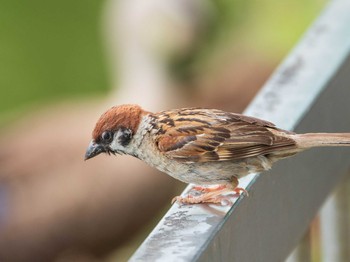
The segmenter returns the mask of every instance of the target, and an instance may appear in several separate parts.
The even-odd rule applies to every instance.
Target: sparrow
[[[145,162],[163,172],[181,181],[197,185],[192,188],[202,194],[175,197],[172,202],[177,202],[185,204],[208,203],[221,203],[230,202],[227,198],[227,193],[234,194],[246,193],[245,189],[238,187],[239,179],[251,173],[261,172],[270,169],[275,162],[281,159],[292,156],[309,148],[328,146],[350,146],[350,133],[314,133],[298,134],[278,128],[273,123],[245,115],[227,112],[215,109],[197,108],[184,108],[152,113],[142,109],[139,105],[126,104],[112,107],[99,118],[92,133],[92,138],[85,155],[85,160],[92,158],[102,153],[113,154],[125,154],[133,156]]]

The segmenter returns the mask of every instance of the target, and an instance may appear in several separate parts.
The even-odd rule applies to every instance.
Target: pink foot
[[[219,186],[210,187],[196,186],[192,187],[192,190],[204,192],[213,192],[225,189],[228,187],[225,185],[217,185]]]
[[[233,188],[235,189],[229,189],[231,188],[226,185],[217,185],[219,186],[210,187],[196,186],[192,187],[192,190],[208,193],[211,192],[224,191],[222,190],[228,191],[232,191],[236,194],[240,195],[242,194],[246,196],[250,196],[249,195],[248,191],[243,188],[239,187]]]
[[[183,204],[191,204],[208,203],[226,205],[228,205],[233,204],[228,196],[218,195],[212,195],[211,193],[207,193],[200,196],[195,196],[189,195],[186,197],[177,196],[172,199],[172,203],[177,202]]]

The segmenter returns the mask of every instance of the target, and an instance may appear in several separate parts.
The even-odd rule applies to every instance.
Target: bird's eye
[[[110,143],[112,141],[113,137],[113,133],[110,131],[106,131],[102,133],[101,137],[103,142],[106,143]]]

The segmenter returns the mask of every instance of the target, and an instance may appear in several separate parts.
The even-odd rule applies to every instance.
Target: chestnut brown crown
[[[98,141],[103,133],[103,132],[108,131],[115,131],[122,127],[123,128],[128,128],[134,133],[136,132],[140,122],[142,116],[145,112],[140,106],[132,104],[127,104],[125,105],[114,106],[101,115],[101,116],[97,122],[93,131],[92,136],[95,141]]]

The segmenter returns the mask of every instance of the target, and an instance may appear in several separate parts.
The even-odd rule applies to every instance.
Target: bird
[[[197,195],[175,196],[172,201],[181,204],[193,204],[206,203],[221,204],[230,202],[227,195],[234,194],[248,194],[245,189],[238,187],[239,179],[249,174],[269,170],[276,161],[292,156],[309,148],[331,146],[350,146],[350,133],[309,133],[299,134],[276,127],[273,123],[257,118],[236,113],[227,112],[216,109],[198,108],[192,107],[161,111],[156,113],[149,112],[134,104],[126,104],[110,107],[98,120],[92,132],[92,139],[85,153],[85,161],[102,153],[111,154],[130,155],[139,159],[182,182],[194,184],[193,190],[198,191]]]

